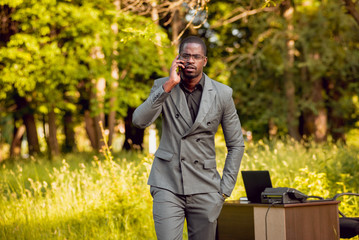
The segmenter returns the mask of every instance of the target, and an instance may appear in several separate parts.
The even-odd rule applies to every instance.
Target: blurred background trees
[[[142,149],[144,132],[133,127],[131,123],[132,112],[148,95],[154,79],[168,74],[168,69],[177,52],[176,48],[180,38],[189,35],[199,35],[207,42],[209,63],[205,71],[211,77],[231,86],[234,90],[235,102],[244,128],[252,133],[255,139],[279,137],[288,135],[296,140],[313,139],[318,142],[330,140],[345,142],[347,133],[358,127],[359,103],[359,41],[358,4],[349,0],[335,1],[302,0],[270,2],[256,0],[236,1],[146,0],[142,1],[104,0],[58,0],[22,1],[2,0],[0,4],[1,23],[0,64],[0,158],[20,156],[22,144],[26,139],[28,154],[47,153],[51,156],[78,150],[79,141],[86,139],[93,150],[99,151],[104,143],[100,140],[104,134],[113,145],[121,143],[123,149]],[[80,140],[78,129],[84,129],[87,137]],[[123,134],[123,141],[114,143],[114,138]],[[101,132],[98,121],[104,122],[105,131]]]
[[[358,25],[347,12],[341,1],[283,1],[274,6],[262,8],[263,2],[259,1],[249,1],[247,7],[240,6],[233,11],[234,2],[226,3],[218,1],[216,6],[210,7],[209,10],[215,20],[213,26],[218,40],[214,41],[215,48],[221,51],[218,55],[228,64],[230,71],[230,85],[234,88],[239,112],[244,126],[252,131],[258,137],[288,134],[298,140],[304,137],[313,137],[317,142],[326,141],[328,135],[335,140],[345,140],[345,134],[354,127],[358,119],[357,111],[358,81]],[[223,9],[222,13],[214,10]]]

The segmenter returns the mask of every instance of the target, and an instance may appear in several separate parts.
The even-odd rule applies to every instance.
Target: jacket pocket
[[[204,160],[204,167],[205,169],[209,169],[216,168],[216,160],[214,159],[210,159],[212,160]]]
[[[173,156],[173,153],[166,151],[165,151],[161,149],[157,149],[156,153],[155,151],[155,156],[160,159],[163,160],[167,161],[171,161]]]

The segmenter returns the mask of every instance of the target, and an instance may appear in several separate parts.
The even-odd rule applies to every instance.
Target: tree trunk
[[[319,111],[318,109],[318,113],[315,117],[315,139],[316,142],[325,142],[327,139],[327,111],[324,107],[320,107]]]
[[[314,138],[316,142],[322,142],[326,141],[327,133],[327,112],[324,105],[324,100],[322,95],[323,89],[322,81],[319,79],[320,80],[316,80],[312,88],[311,100],[313,101],[316,106],[317,110],[317,113],[312,113],[314,117]]]
[[[136,149],[137,150],[143,150],[144,129],[140,129],[136,127],[132,124],[132,115],[135,109],[129,107],[127,112],[127,116],[124,118],[125,124],[125,139],[123,147],[123,149],[128,150]]]
[[[105,79],[101,78],[97,80],[93,80],[91,84],[92,89],[85,89],[84,83],[79,87],[81,95],[81,104],[83,107],[84,118],[85,124],[85,128],[90,141],[92,147],[95,151],[99,151],[102,147],[104,143],[102,140],[102,132],[99,123],[101,120],[103,124],[105,124],[104,109],[105,83]],[[96,115],[92,117],[91,111]],[[93,87],[95,87],[95,91],[92,91]]]
[[[16,126],[16,124],[14,124],[14,133],[11,145],[10,152],[10,157],[15,158],[20,156],[21,152],[21,142],[26,129],[25,125],[21,125],[18,129]],[[14,123],[16,123],[16,120],[14,120]]]
[[[26,129],[27,138],[29,151],[29,155],[35,155],[40,153],[40,150],[38,138],[36,126],[34,115],[31,113],[27,113],[23,115],[23,121],[25,125]]]
[[[64,127],[65,141],[63,147],[63,152],[67,153],[71,152],[76,151],[75,133],[74,128],[73,117],[73,113],[70,111],[65,111],[63,122]]]
[[[54,111],[54,107],[52,106],[48,114],[48,118],[49,134],[49,148],[51,157],[57,156],[60,154],[57,136],[56,116],[56,115]]]
[[[49,140],[49,134],[48,125],[47,121],[48,122],[46,118],[46,115],[42,115],[42,120],[43,136],[46,143],[47,147],[48,158],[50,159],[52,158],[50,145]]]
[[[109,131],[108,140],[108,145],[110,146],[112,145],[115,127],[116,121],[116,107],[117,97],[115,93],[118,86],[118,82],[116,81],[114,81],[111,86],[111,89],[112,95],[110,99],[110,111],[108,117],[108,127]],[[118,79],[118,77],[117,78],[114,79]],[[116,75],[118,76],[118,74]]]
[[[103,138],[107,136],[103,136],[100,125],[100,122],[102,122],[103,126],[105,125],[104,120],[104,115],[103,117],[101,113],[100,115],[93,117],[93,121],[96,137],[97,144],[97,148],[96,150],[98,151],[102,149],[102,146],[104,146],[104,143]]]
[[[94,122],[90,114],[90,112],[89,110],[85,110],[84,114],[85,126],[86,131],[90,141],[91,145],[94,150],[97,150],[98,148],[97,142],[96,133]]]
[[[297,104],[295,98],[295,87],[293,81],[289,80],[290,78],[286,73],[285,75],[285,82],[286,80],[285,87],[285,93],[287,100],[287,126],[289,135],[296,140],[299,141],[301,137],[300,136],[298,127],[299,127],[297,116],[298,108],[297,109]]]
[[[327,112],[325,108],[319,108],[316,113],[308,109],[302,113],[301,119],[302,119],[301,129],[301,133],[305,136],[310,137],[308,136],[313,136],[315,141],[318,142],[325,142],[327,138]]]
[[[315,142],[322,142],[326,141],[327,137],[327,111],[325,107],[324,99],[322,94],[323,90],[323,83],[322,79],[311,80],[311,75],[309,70],[305,65],[301,69],[301,81],[303,84],[303,86],[309,86],[309,89],[306,89],[305,93],[307,94],[302,97],[313,104],[313,107],[311,108],[304,109],[301,116],[300,127],[300,131],[302,135],[309,137],[314,137]],[[310,57],[319,61],[320,55],[316,53]],[[302,55],[302,62],[307,62],[306,55],[303,51]]]
[[[35,119],[33,112],[34,111],[30,108],[29,103],[26,99],[26,98],[19,96],[16,92],[14,98],[15,99],[17,110],[20,114],[26,129],[26,133],[28,145],[29,155],[33,155],[41,153],[40,152],[39,142],[38,139],[36,126]]]
[[[174,12],[173,21],[171,22],[172,32],[172,41],[176,47],[177,45],[178,47],[178,37],[181,30],[180,29],[182,22],[179,15],[180,15],[180,11],[178,9]]]
[[[112,61],[111,70],[111,75],[114,80],[111,84],[110,89],[111,93],[110,102],[110,110],[108,116],[108,128],[109,132],[108,139],[108,146],[112,146],[115,128],[116,120],[116,108],[117,96],[116,92],[118,87],[119,75],[118,62],[115,60]],[[121,1],[119,0],[115,0],[114,3],[117,15],[120,12],[121,8]],[[117,23],[113,23],[111,27],[113,31],[116,36],[118,33],[118,25]],[[113,50],[112,54],[115,56],[119,55],[118,54],[116,50],[118,43],[116,40],[113,44]]]
[[[156,9],[157,4],[155,0],[153,1],[152,2],[152,8],[151,17],[153,22],[157,25],[159,25],[159,16],[157,8]],[[169,71],[165,63],[163,49],[159,47],[157,47],[158,55],[160,60],[161,66],[161,68],[163,72],[167,72]],[[157,44],[156,45],[156,46],[160,46],[162,41],[161,39],[161,35],[158,33],[157,32],[155,40]]]
[[[6,46],[7,42],[9,42],[12,35],[18,33],[19,29],[19,21],[15,21],[12,19],[12,15],[16,10],[16,8],[13,8],[8,5],[10,4],[1,4],[0,8],[1,16],[1,20],[0,43],[0,47]]]
[[[335,110],[333,109],[329,109],[328,115],[331,123],[330,134],[335,142],[341,141],[340,142],[346,143],[345,128],[345,119],[342,117],[335,114]]]
[[[346,142],[345,129],[345,121],[346,121],[342,114],[341,109],[336,107],[334,103],[339,102],[339,101],[342,96],[342,92],[339,90],[344,86],[340,87],[336,86],[335,81],[336,80],[326,79],[325,84],[324,84],[327,95],[331,102],[327,103],[328,107],[327,106],[328,114],[328,119],[330,123],[329,133],[332,137],[335,142],[338,141]],[[344,82],[339,79],[336,81],[342,82]]]
[[[98,136],[101,136],[100,126],[99,128],[98,122],[104,118],[98,116],[103,116],[102,107],[98,101],[97,95],[97,91],[93,91],[94,87],[97,89],[98,82],[96,80],[90,81],[87,79],[78,84],[78,89],[80,93],[80,98],[79,105],[82,107],[81,112],[83,113],[85,125],[85,129],[89,139],[92,147],[94,151],[98,151],[101,147],[100,142]],[[93,118],[93,112],[94,112],[98,115]]]
[[[278,130],[278,128],[273,119],[274,118],[270,118],[268,122],[268,129],[269,137],[270,139],[274,138],[277,134]]]
[[[106,80],[103,78],[99,78],[96,82],[96,97],[95,95],[96,101],[95,99],[96,106],[92,106],[90,110],[97,112],[96,116],[93,117],[94,124],[95,128],[96,137],[97,145],[98,146],[97,150],[100,150],[104,144],[103,137],[107,136],[103,136],[99,123],[102,122],[104,127],[105,125],[104,106],[105,102],[105,98]]]
[[[116,117],[116,113],[115,111],[111,111],[108,116],[108,128],[109,132],[108,139],[108,146],[112,146],[115,130]]]
[[[284,77],[285,85],[284,83],[285,94],[287,101],[287,126],[289,134],[291,137],[298,141],[300,140],[298,117],[297,115],[298,111],[298,108],[296,100],[295,91],[294,75],[293,74],[294,62],[295,42],[292,38],[293,26],[293,15],[294,9],[292,5],[290,0],[285,0],[282,4],[282,8],[283,10],[282,15],[287,23],[287,36],[285,40],[286,41],[285,46],[285,57],[284,62],[285,66],[284,73]]]

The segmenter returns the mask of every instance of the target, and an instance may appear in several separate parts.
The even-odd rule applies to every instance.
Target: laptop
[[[272,188],[272,185],[270,176],[269,171],[266,170],[262,171],[256,170],[254,171],[241,171],[243,181],[248,201],[252,203],[261,203],[261,194],[265,189],[266,188]]]

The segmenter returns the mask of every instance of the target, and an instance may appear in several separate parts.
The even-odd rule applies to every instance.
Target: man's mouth
[[[197,69],[195,67],[191,65],[188,65],[184,68],[187,69]]]

